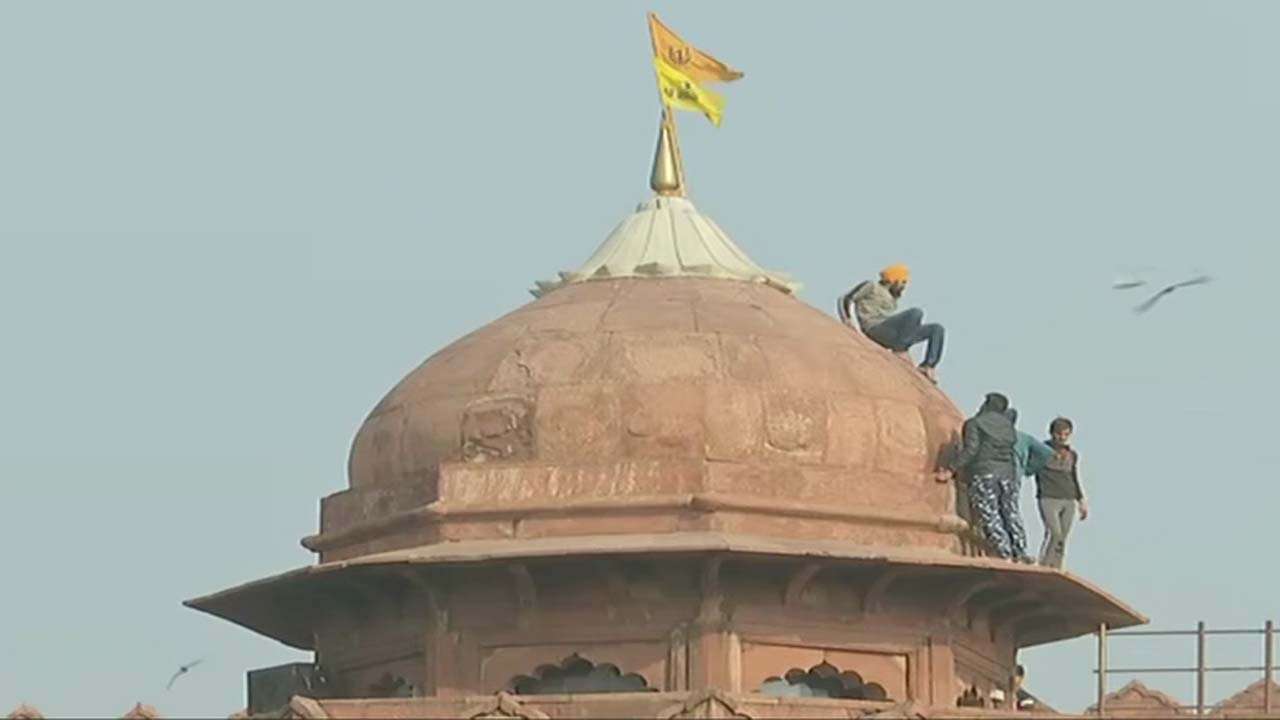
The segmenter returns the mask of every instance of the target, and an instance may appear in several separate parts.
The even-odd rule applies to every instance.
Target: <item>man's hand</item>
[[[954,477],[954,473],[952,470],[943,468],[935,472],[935,478],[936,482],[945,484],[951,481]]]
[[[1078,501],[1078,509],[1079,519],[1082,521],[1087,520],[1089,513],[1088,503],[1082,499]]]

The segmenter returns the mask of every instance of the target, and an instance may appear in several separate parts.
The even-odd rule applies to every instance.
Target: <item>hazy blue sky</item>
[[[1034,432],[1059,412],[1075,417],[1095,515],[1074,535],[1069,566],[1150,615],[1157,627],[1254,626],[1280,614],[1275,356],[1280,346],[1274,315],[1280,217],[1280,4],[1257,2],[647,2],[40,2],[0,3],[0,470],[6,563],[0,613],[0,713],[25,699],[51,714],[118,715],[140,699],[171,716],[230,713],[244,705],[244,671],[304,657],[238,627],[180,607],[182,600],[312,561],[297,539],[316,530],[318,497],[343,488],[347,446],[367,411],[405,372],[451,340],[527,301],[530,283],[581,262],[638,200],[645,198],[658,112],[643,12],[656,8],[679,32],[747,72],[731,87],[723,128],[684,114],[681,133],[693,199],[763,265],[793,273],[817,307],[891,260],[911,263],[916,281],[907,298],[951,331],[942,385],[966,412],[991,388],[1008,391]],[[1080,709],[1090,701],[1092,643],[1086,639],[1026,653],[1031,688],[1061,708]],[[1128,312],[1141,298],[1109,290],[1114,270],[1154,265],[1157,279],[1209,270],[1220,282],[1175,294],[1145,318]],[[1193,643],[1116,644],[1114,664],[1192,663]],[[1212,643],[1213,662],[1258,663],[1260,643]],[[1164,677],[1150,682],[1191,701],[1192,678]],[[175,666],[202,655],[207,663],[164,692]],[[1255,677],[1214,676],[1214,700]]]

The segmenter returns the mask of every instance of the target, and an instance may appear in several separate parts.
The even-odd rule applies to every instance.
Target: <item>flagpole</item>
[[[676,178],[678,186],[673,194],[683,197],[687,197],[687,190],[681,153],[679,145],[674,116],[675,112],[662,98],[661,90],[659,90],[659,100],[663,107],[662,125],[670,143],[672,159],[675,169]],[[655,32],[656,14],[648,11],[647,16],[652,51],[655,57],[659,57],[661,53]]]
[[[687,197],[688,195],[682,156],[675,121],[675,113],[671,107],[664,104],[663,121],[669,134],[679,187],[677,193],[681,197]]]

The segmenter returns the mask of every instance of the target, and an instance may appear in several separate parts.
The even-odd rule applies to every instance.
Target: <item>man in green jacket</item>
[[[1054,451],[1049,445],[1022,431],[1016,430],[1016,438],[1014,448],[1015,477],[1021,482],[1021,478],[1034,476],[1049,460],[1052,456]],[[1017,409],[1009,408],[1006,414],[1014,425],[1016,429],[1018,414]]]

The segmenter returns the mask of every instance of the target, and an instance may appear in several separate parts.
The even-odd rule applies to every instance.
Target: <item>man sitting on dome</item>
[[[920,371],[933,382],[937,381],[935,368],[941,360],[945,331],[938,323],[923,323],[923,311],[918,308],[897,312],[898,301],[909,283],[909,268],[899,263],[881,270],[879,282],[864,281],[842,296],[837,304],[840,320],[852,328],[854,316],[863,333],[878,344],[896,353],[905,353],[916,344],[927,341],[925,356],[919,367]]]

